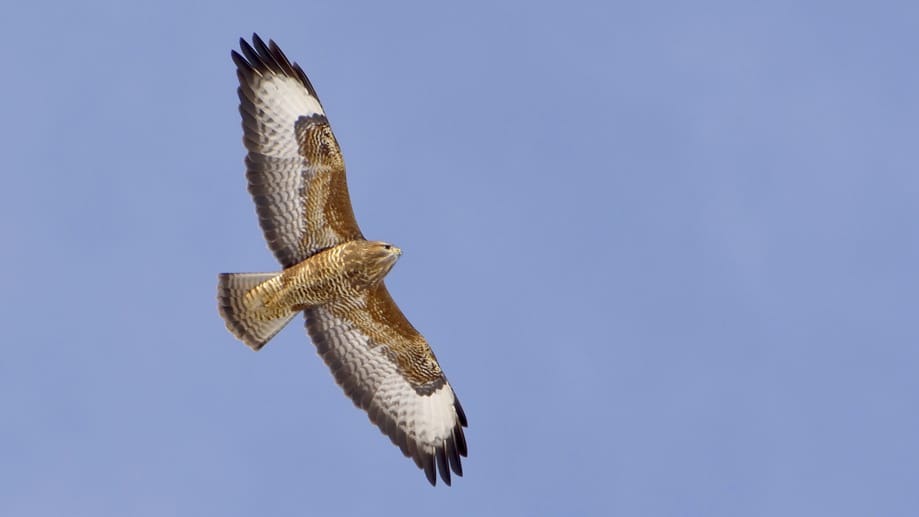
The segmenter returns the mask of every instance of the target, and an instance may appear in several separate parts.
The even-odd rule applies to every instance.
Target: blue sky
[[[13,516],[314,515],[344,514],[721,516],[914,515],[919,511],[919,271],[919,7],[909,2],[484,3],[272,3],[89,2],[5,7],[2,126],[4,201],[1,205],[4,351],[0,366],[0,514]],[[469,415],[467,476],[435,489],[337,388],[297,321],[256,355],[226,332],[215,308],[217,272],[275,270],[246,191],[232,49],[254,31],[274,40],[312,77],[345,153],[353,205],[365,235],[395,243],[406,252],[387,282],[404,312],[430,341]]]

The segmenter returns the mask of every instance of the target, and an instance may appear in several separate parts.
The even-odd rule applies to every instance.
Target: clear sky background
[[[919,516],[919,5],[915,2],[779,2],[514,3],[284,2],[19,2],[4,6],[0,138],[3,186],[0,208],[3,348],[0,364],[0,516],[510,515],[565,514],[643,516]],[[226,332],[215,308],[216,274],[225,271],[266,271],[278,268],[262,237],[245,185],[236,75],[228,53],[254,31],[277,41],[312,77],[346,155],[353,205],[366,236],[396,243],[406,252],[387,282],[405,313],[430,341],[469,415],[467,476],[436,488],[342,395],[297,320],[256,355]]]

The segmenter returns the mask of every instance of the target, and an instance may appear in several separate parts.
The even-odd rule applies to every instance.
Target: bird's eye
[[[389,250],[391,250],[392,246],[389,244],[385,244],[384,247],[384,249]]]

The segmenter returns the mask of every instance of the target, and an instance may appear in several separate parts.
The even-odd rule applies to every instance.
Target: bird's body
[[[221,273],[218,284],[218,308],[230,331],[254,350],[259,350],[297,314],[304,313],[307,331],[335,378],[355,404],[368,412],[370,419],[423,470],[431,483],[436,484],[435,467],[448,485],[451,471],[462,476],[460,457],[468,454],[463,429],[467,425],[465,414],[426,340],[410,323],[389,295],[383,280],[402,252],[390,243],[365,240],[355,221],[349,198],[341,152],[315,91],[300,67],[290,62],[273,41],[267,45],[255,34],[252,45],[241,39],[242,55],[233,52],[240,82],[239,96],[247,155],[249,190],[253,197],[267,242],[284,269],[278,273]]]
[[[257,330],[274,321],[286,323],[295,314],[306,309],[328,304],[334,304],[358,298],[366,291],[383,280],[401,254],[401,249],[386,243],[355,239],[321,251],[279,273],[224,274],[220,276],[221,312],[234,334],[252,348],[258,351],[274,334],[266,335]],[[243,283],[232,284],[237,280],[251,280]]]

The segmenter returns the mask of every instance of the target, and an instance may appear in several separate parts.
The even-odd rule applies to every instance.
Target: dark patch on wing
[[[301,155],[307,164],[309,176],[302,187],[306,190],[299,195],[305,202],[303,207],[305,219],[307,223],[306,233],[303,237],[307,247],[312,249],[328,247],[344,242],[364,238],[354,216],[347,185],[344,162],[339,146],[326,117],[320,113],[309,116],[302,116],[296,121],[295,128]]]

